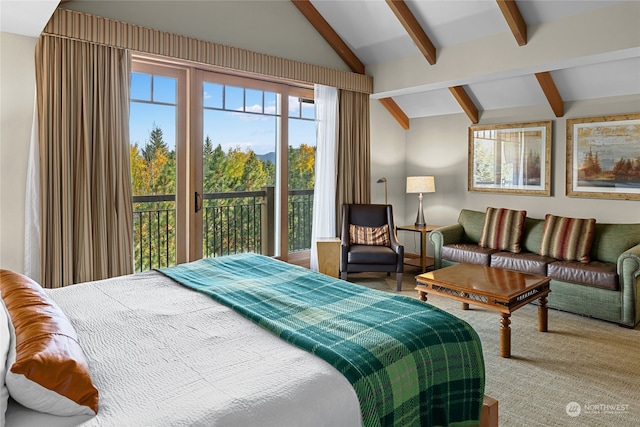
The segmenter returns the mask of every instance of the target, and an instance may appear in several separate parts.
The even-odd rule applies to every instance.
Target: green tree
[[[139,150],[138,143],[130,146],[130,161],[131,175],[132,195],[135,196],[148,194],[148,183],[145,178],[147,174],[146,169],[147,165],[146,161]]]
[[[289,189],[309,189],[314,188],[315,178],[315,160],[316,148],[302,143],[299,148],[289,147]]]
[[[145,178],[148,184],[148,190],[147,194],[175,194],[175,152],[169,152],[168,147],[163,138],[163,133],[161,128],[154,123],[154,127],[150,133],[148,141],[142,149],[141,154],[145,161]]]
[[[247,154],[238,146],[227,151],[227,159],[225,171],[225,175],[228,180],[228,191],[241,191],[245,190],[242,180],[244,173],[244,168],[247,157]]]
[[[134,228],[136,271],[143,271],[151,268],[175,264],[176,257],[175,238],[175,201],[167,202],[147,202],[134,204]],[[133,196],[175,194],[175,152],[169,150],[163,138],[162,128],[154,124],[153,128],[145,145],[140,149],[137,142],[130,147],[131,179]]]
[[[214,148],[211,140],[209,136],[207,136],[203,145],[203,187],[205,193],[215,193],[228,191],[228,183],[225,175],[225,171],[227,162],[227,157],[219,144]]]
[[[261,161],[251,149],[246,154],[243,172],[242,181],[244,184],[244,191],[255,191],[259,190],[267,184],[267,175],[263,168],[264,162]]]

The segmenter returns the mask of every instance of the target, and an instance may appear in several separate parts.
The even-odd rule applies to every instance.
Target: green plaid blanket
[[[479,424],[484,390],[484,364],[480,340],[474,330],[465,322],[441,310],[412,298],[373,290],[333,278],[261,255],[239,254],[215,258],[209,258],[159,270],[164,274],[186,286],[207,294],[290,343],[319,356],[331,364],[351,382],[360,402],[363,426],[470,426]]]

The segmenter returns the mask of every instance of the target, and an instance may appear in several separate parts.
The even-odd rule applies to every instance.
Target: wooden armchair
[[[396,272],[396,288],[400,292],[402,284],[404,246],[399,243],[396,236],[391,205],[359,204],[345,204],[342,209],[341,256],[340,270],[342,279],[346,281],[348,272]],[[388,226],[384,235],[384,226]]]

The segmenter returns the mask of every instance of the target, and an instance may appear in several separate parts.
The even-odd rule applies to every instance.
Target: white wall
[[[370,105],[370,117],[372,134],[370,140],[379,142],[374,146],[372,142],[370,157],[371,161],[371,203],[385,203],[384,184],[376,181],[382,177],[387,177],[388,203],[393,205],[394,219],[398,225],[404,222],[405,179],[406,175],[405,170],[406,146],[405,142],[406,132],[388,112],[378,100],[372,99]]]
[[[406,133],[406,138],[399,137],[394,144],[406,144],[406,164],[384,165],[388,168],[404,167],[407,175],[434,175],[436,180],[436,194],[424,194],[425,216],[429,224],[447,225],[456,221],[460,209],[466,208],[484,211],[488,206],[526,209],[530,217],[543,218],[546,213],[578,217],[595,217],[598,222],[640,222],[640,201],[579,198],[565,196],[566,170],[566,118],[573,118],[636,112],[640,111],[640,96],[626,96],[613,98],[565,103],[565,117],[556,118],[548,106],[488,111],[482,114],[480,124],[492,124],[552,120],[552,136],[551,197],[467,192],[467,176],[468,128],[471,124],[465,113],[427,118],[412,119],[410,128]],[[372,152],[377,152],[381,147],[393,144],[389,139],[378,137],[385,130],[379,128],[388,124],[372,121]],[[406,193],[404,203],[404,223],[414,223],[418,204],[417,195]],[[380,161],[372,158],[372,170],[380,170]]]
[[[27,163],[32,123],[35,87],[34,48],[37,39],[0,32],[0,268],[24,272],[24,212]]]

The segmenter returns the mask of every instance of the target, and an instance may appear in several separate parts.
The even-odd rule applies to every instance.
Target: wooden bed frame
[[[498,401],[486,395],[484,395],[483,405],[481,414],[480,427],[498,427]]]

